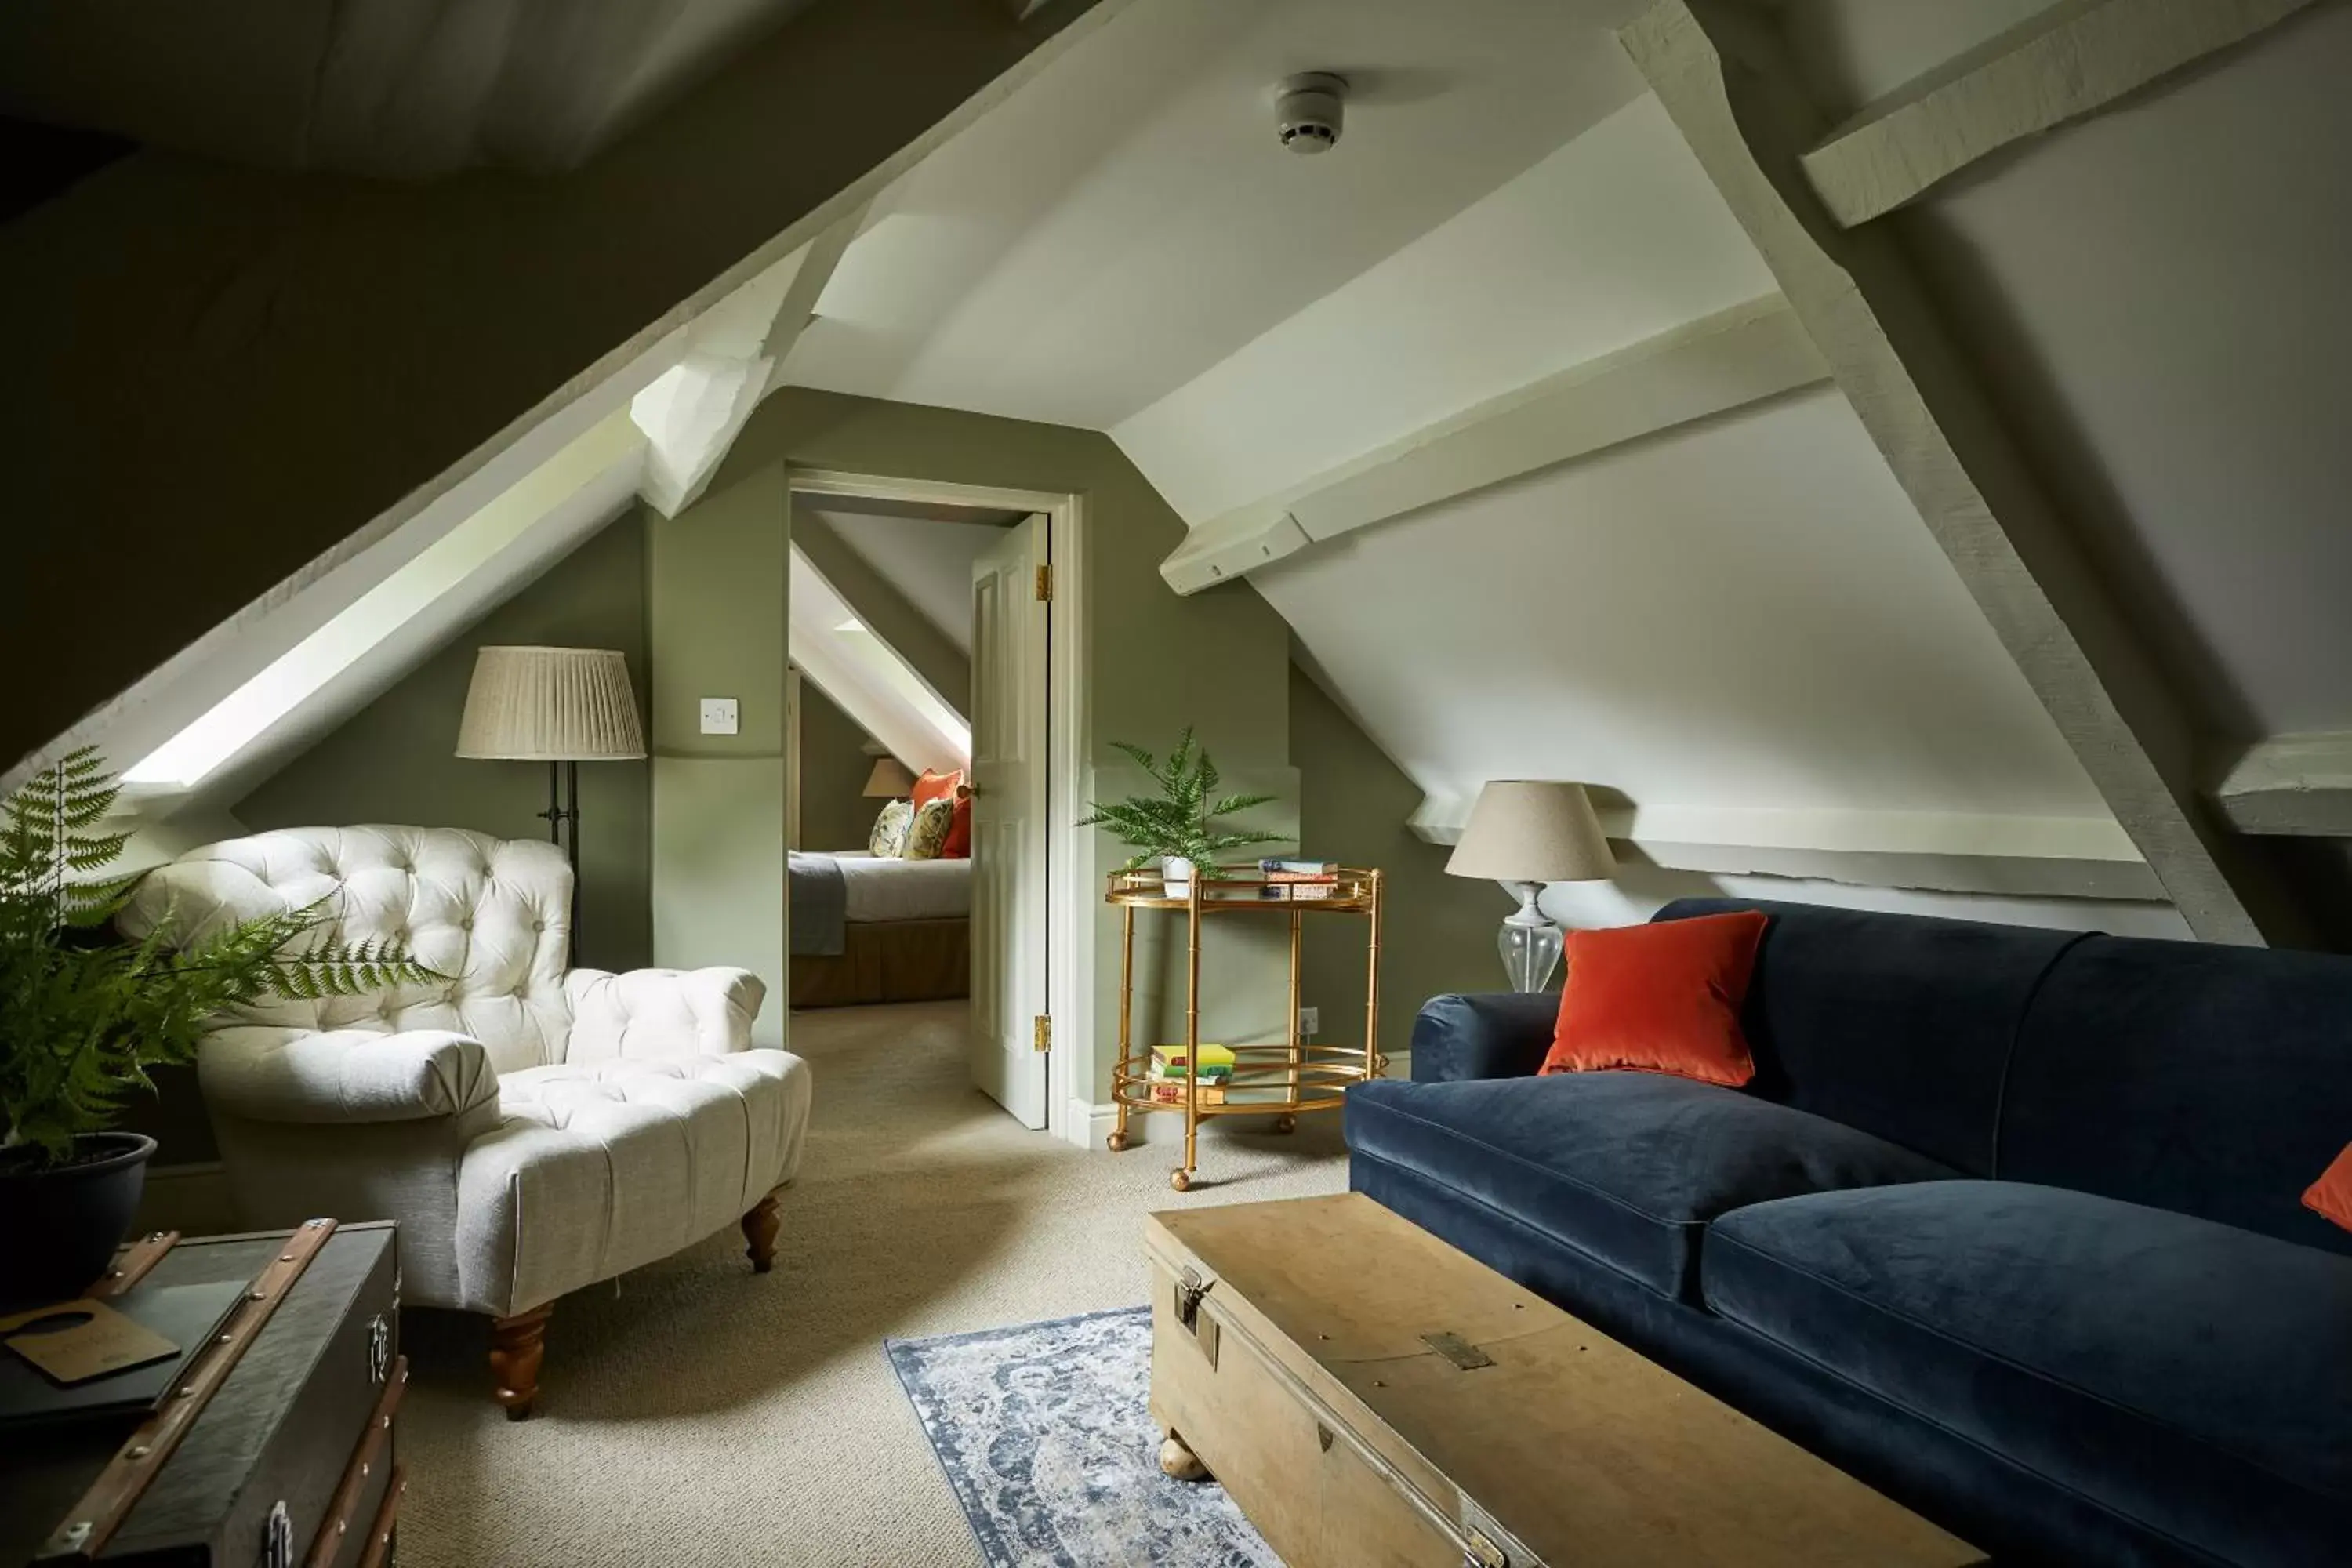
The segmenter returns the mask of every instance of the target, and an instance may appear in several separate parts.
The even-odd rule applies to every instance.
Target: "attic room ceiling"
[[[729,55],[804,9],[811,0],[191,0],[163,6],[138,0],[20,0],[0,10],[0,112],[239,163],[417,178],[488,166],[545,173],[572,169],[695,83]]]
[[[1437,434],[1475,410],[1722,314],[1773,309],[1778,281],[1613,36],[1644,4],[1139,1],[879,196],[782,372],[791,383],[1105,429],[1195,529]],[[2059,730],[1838,393],[1795,391],[1648,439],[1714,476],[1712,498],[1632,445],[1318,545],[1254,579],[1296,628],[1310,665],[1444,813],[1489,773],[1538,770],[1626,790],[1642,808],[1856,813],[1855,832],[2004,838],[2053,823],[2153,887]],[[2217,767],[2242,742],[2285,731],[2351,731],[2351,565],[2334,499],[2352,487],[2331,422],[2346,397],[2339,355],[2305,352],[2340,321],[2352,200],[2323,152],[2352,142],[2352,110],[2331,87],[2352,59],[2352,10],[2329,7],[1968,171],[1886,221],[1901,233],[2094,563],[2164,668]],[[1825,126],[2041,18],[2048,0],[1761,0],[1728,6],[1779,34]],[[1360,81],[1339,146],[1312,160],[1279,152],[1264,100],[1268,83],[1299,69],[1336,69]],[[1658,723],[1677,713],[1720,717],[1727,678],[1698,658],[1625,663],[1636,630],[1781,672],[1752,695],[1774,724]],[[1805,542],[1795,576],[1729,573],[1716,531]],[[1432,635],[1356,645],[1369,602],[1405,605]],[[1836,670],[1799,670],[1804,641],[1849,651]],[[1735,439],[1751,426],[1780,430],[1799,458]],[[1880,637],[1903,639],[1879,670],[1849,668]],[[1591,612],[1541,616],[1532,583]]]
[[[1108,430],[1531,165],[1634,97],[1642,86],[1606,29],[1638,7],[1637,0],[1140,0],[882,195],[788,365],[797,384]],[[1266,89],[1286,73],[1339,70],[1353,83],[1342,142],[1330,156],[1298,158],[1278,146]]]

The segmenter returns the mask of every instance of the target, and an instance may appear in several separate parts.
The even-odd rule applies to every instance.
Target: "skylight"
[[[470,576],[614,463],[642,450],[643,438],[623,410],[594,426],[440,538],[125,772],[125,783],[154,788],[191,790],[423,611]]]

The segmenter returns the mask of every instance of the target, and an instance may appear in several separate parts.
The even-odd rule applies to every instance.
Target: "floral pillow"
[[[914,808],[908,800],[892,800],[882,808],[869,835],[868,851],[877,858],[902,858],[914,816]]]
[[[902,858],[908,859],[932,859],[941,858],[954,822],[956,803],[952,795],[928,801],[914,810],[902,850]]]

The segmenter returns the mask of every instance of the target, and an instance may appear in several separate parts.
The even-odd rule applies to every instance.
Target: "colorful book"
[[[1265,858],[1259,862],[1259,869],[1270,878],[1279,875],[1315,876],[1333,876],[1341,868],[1337,862],[1318,860]]]
[[[1178,1105],[1187,1104],[1188,1091],[1186,1085],[1181,1081],[1170,1082],[1153,1082],[1149,1087],[1149,1097],[1153,1102]],[[1199,1087],[1196,1099],[1191,1102],[1202,1105],[1220,1105],[1225,1102],[1226,1089],[1222,1084],[1212,1083],[1204,1079]]]
[[[1198,1048],[1200,1063],[1204,1077],[1222,1069],[1230,1073],[1236,1060],[1230,1047],[1221,1044],[1202,1043]],[[1151,1053],[1155,1069],[1172,1069],[1180,1076],[1192,1066],[1186,1045],[1177,1044],[1156,1047]]]
[[[1181,1066],[1167,1068],[1155,1061],[1149,1069],[1146,1077],[1154,1081],[1169,1080],[1181,1082],[1192,1075],[1189,1068]],[[1206,1065],[1201,1068],[1199,1075],[1203,1082],[1223,1082],[1229,1080],[1234,1069],[1229,1066]]]

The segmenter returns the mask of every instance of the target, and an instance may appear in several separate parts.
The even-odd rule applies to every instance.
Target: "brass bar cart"
[[[1270,897],[1267,883],[1256,879],[1213,881],[1196,876],[1184,897],[1171,897],[1157,869],[1112,875],[1106,900],[1122,910],[1118,1057],[1114,1077],[1115,1127],[1108,1142],[1114,1153],[1128,1148],[1129,1117],[1139,1112],[1177,1114],[1184,1119],[1184,1159],[1169,1179],[1175,1191],[1189,1190],[1197,1168],[1197,1133],[1202,1120],[1229,1115],[1272,1116],[1278,1132],[1294,1131],[1298,1114],[1340,1110],[1347,1088],[1381,1075],[1385,1064],[1378,1049],[1382,874],[1378,868],[1340,868],[1319,898]],[[1132,1025],[1135,933],[1138,910],[1181,911],[1186,926],[1185,1043],[1190,1062],[1198,1060],[1202,921],[1212,917],[1287,915],[1290,942],[1288,1026],[1286,1043],[1234,1046],[1234,1066],[1221,1100],[1204,1104],[1197,1071],[1181,1079],[1181,1098],[1155,1098],[1172,1084],[1150,1079],[1151,1045],[1134,1038]],[[1306,918],[1338,915],[1361,916],[1367,922],[1367,971],[1364,1038],[1360,1046],[1321,1045],[1302,1040],[1299,1026],[1302,936]]]

